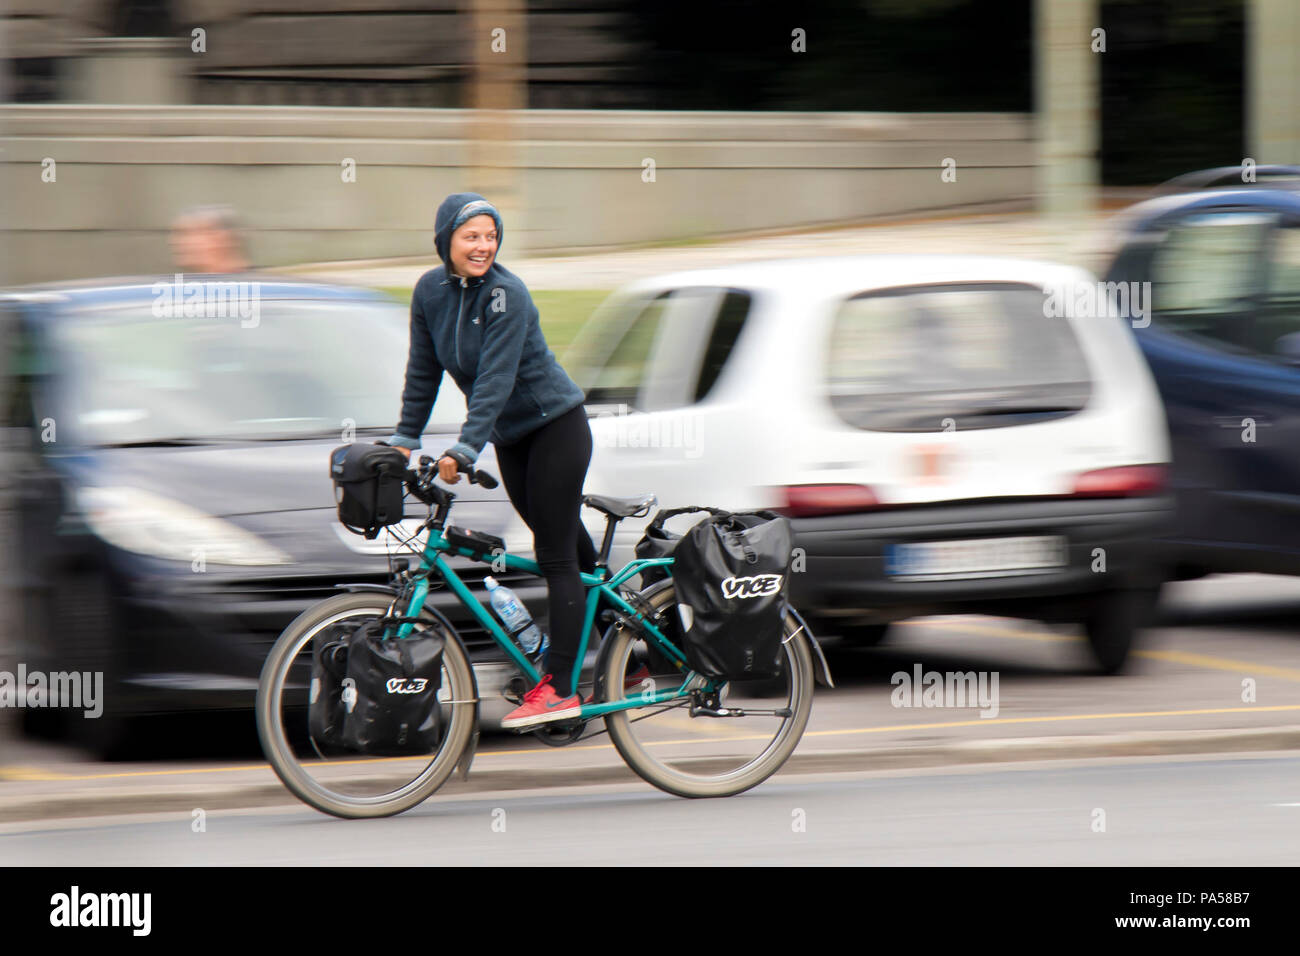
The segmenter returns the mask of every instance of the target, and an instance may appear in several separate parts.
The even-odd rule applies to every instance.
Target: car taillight
[[[790,517],[806,517],[863,511],[880,506],[880,502],[869,487],[853,484],[813,484],[805,485],[787,486],[781,489],[784,494],[785,502],[779,510]]]
[[[1083,497],[1120,497],[1158,493],[1167,488],[1167,467],[1162,465],[1141,465],[1116,467],[1085,472],[1076,477],[1073,495]]]

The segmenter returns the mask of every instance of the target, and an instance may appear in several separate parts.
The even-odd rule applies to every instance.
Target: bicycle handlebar
[[[428,504],[440,506],[450,502],[449,492],[435,485],[434,481],[438,476],[435,459],[423,454],[419,459],[418,469],[407,468],[403,477],[408,488],[414,496]],[[496,477],[482,469],[477,469],[469,465],[460,465],[458,469],[461,473],[465,474],[470,482],[490,490],[499,486]]]
[[[495,489],[498,485],[498,481],[493,475],[481,469],[477,469],[470,465],[458,462],[458,471],[466,475],[471,484],[477,484],[486,489]],[[421,456],[420,463],[422,468],[427,466],[436,464],[436,460],[428,456]]]

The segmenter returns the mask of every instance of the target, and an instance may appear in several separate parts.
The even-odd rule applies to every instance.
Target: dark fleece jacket
[[[500,214],[477,193],[454,193],[442,202],[435,217],[435,246],[443,264],[425,273],[416,284],[411,301],[410,347],[399,424],[387,443],[419,450],[422,433],[433,408],[445,370],[467,398],[467,417],[456,443],[448,449],[475,461],[488,441],[507,446],[585,401],[581,388],[565,373],[543,338],[537,310],[524,283],[495,259],[483,277],[467,279],[452,273],[449,252],[451,235],[460,224],[475,215],[488,214],[496,221],[499,254],[504,237]]]

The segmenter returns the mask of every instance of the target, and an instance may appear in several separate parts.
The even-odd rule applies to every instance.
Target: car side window
[[[1300,224],[1276,229],[1271,237],[1267,276],[1264,293],[1255,314],[1250,344],[1257,353],[1294,363],[1300,360]]]
[[[1171,226],[1156,253],[1152,266],[1152,296],[1154,319],[1163,329],[1208,340],[1209,344],[1232,351],[1248,350],[1248,316],[1264,285],[1264,243],[1274,217],[1263,213],[1234,212],[1191,216]]]
[[[643,305],[640,311],[626,327],[618,341],[601,367],[595,373],[588,389],[587,404],[626,404],[634,409],[638,404],[638,396],[644,381],[653,345],[667,306],[670,293],[665,291]]]
[[[34,406],[34,386],[40,370],[35,340],[23,317],[16,308],[0,308],[0,430],[3,430],[5,443],[25,441],[29,447],[39,447],[40,443]]]
[[[711,334],[705,349],[699,376],[694,392],[694,401],[698,402],[707,397],[716,382],[732,351],[751,310],[752,298],[749,294],[738,290],[727,290],[718,310]]]

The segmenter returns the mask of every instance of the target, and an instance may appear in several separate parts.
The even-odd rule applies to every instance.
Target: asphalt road
[[[630,786],[572,788],[461,799],[439,796],[399,817],[373,821],[340,821],[306,809],[210,812],[196,833],[191,812],[136,818],[0,825],[0,856],[6,866],[72,865],[544,865],[571,864],[700,865],[709,863],[859,865],[1295,865],[1300,859],[1300,756],[1258,756],[1236,759],[1095,761],[1081,764],[815,777],[768,783],[739,797],[693,802]]]
[[[1173,585],[1159,624],[1146,633],[1129,674],[1105,679],[1091,672],[1086,646],[1069,628],[1050,629],[1039,623],[980,617],[932,619],[903,625],[882,648],[858,649],[826,644],[837,687],[819,690],[809,727],[786,771],[743,799],[767,801],[769,792],[802,795],[788,807],[815,806],[844,833],[852,835],[851,808],[877,791],[863,781],[827,780],[828,802],[817,799],[819,774],[1090,756],[1208,753],[1296,749],[1300,738],[1300,579],[1239,575]],[[101,837],[87,838],[85,848],[98,847],[102,862],[144,862],[131,830],[107,817],[168,812],[169,826],[200,808],[216,816],[244,808],[279,806],[275,821],[324,822],[294,802],[260,757],[250,726],[188,727],[172,740],[183,752],[133,764],[97,764],[75,747],[0,736],[0,824],[39,829],[61,819],[96,816],[106,818]],[[451,781],[435,799],[470,808],[508,800],[527,818],[527,805],[549,806],[547,791],[582,796],[593,832],[602,832],[624,813],[601,814],[604,806],[660,807],[665,798],[627,771],[605,736],[594,735],[563,749],[546,748],[529,736],[487,737],[467,782]],[[974,707],[897,707],[892,679],[919,666],[927,671],[975,671],[999,678],[996,714]],[[691,831],[691,813],[708,822],[719,804],[667,801],[679,808],[651,825]],[[1254,808],[1257,794],[1234,777],[1213,782],[1216,794]],[[869,847],[918,852],[875,828]],[[975,775],[959,786],[974,795],[1003,788]],[[760,858],[739,836],[725,844],[743,859]],[[607,784],[623,786],[627,792],[563,789]],[[981,828],[1001,812],[990,802],[979,818]],[[0,841],[0,862],[6,859],[22,843]],[[1047,849],[1056,844],[1050,828],[1037,830]],[[942,791],[951,785],[931,780],[917,788]],[[1041,811],[1013,801],[1033,822]],[[902,833],[914,833],[904,813],[897,817]],[[1287,802],[1288,794],[1278,792],[1262,803]],[[1290,852],[1284,839],[1267,852]],[[1156,851],[1143,836],[1141,854]],[[1211,838],[1197,853],[1212,853]],[[1117,763],[1114,780],[1127,772]]]

